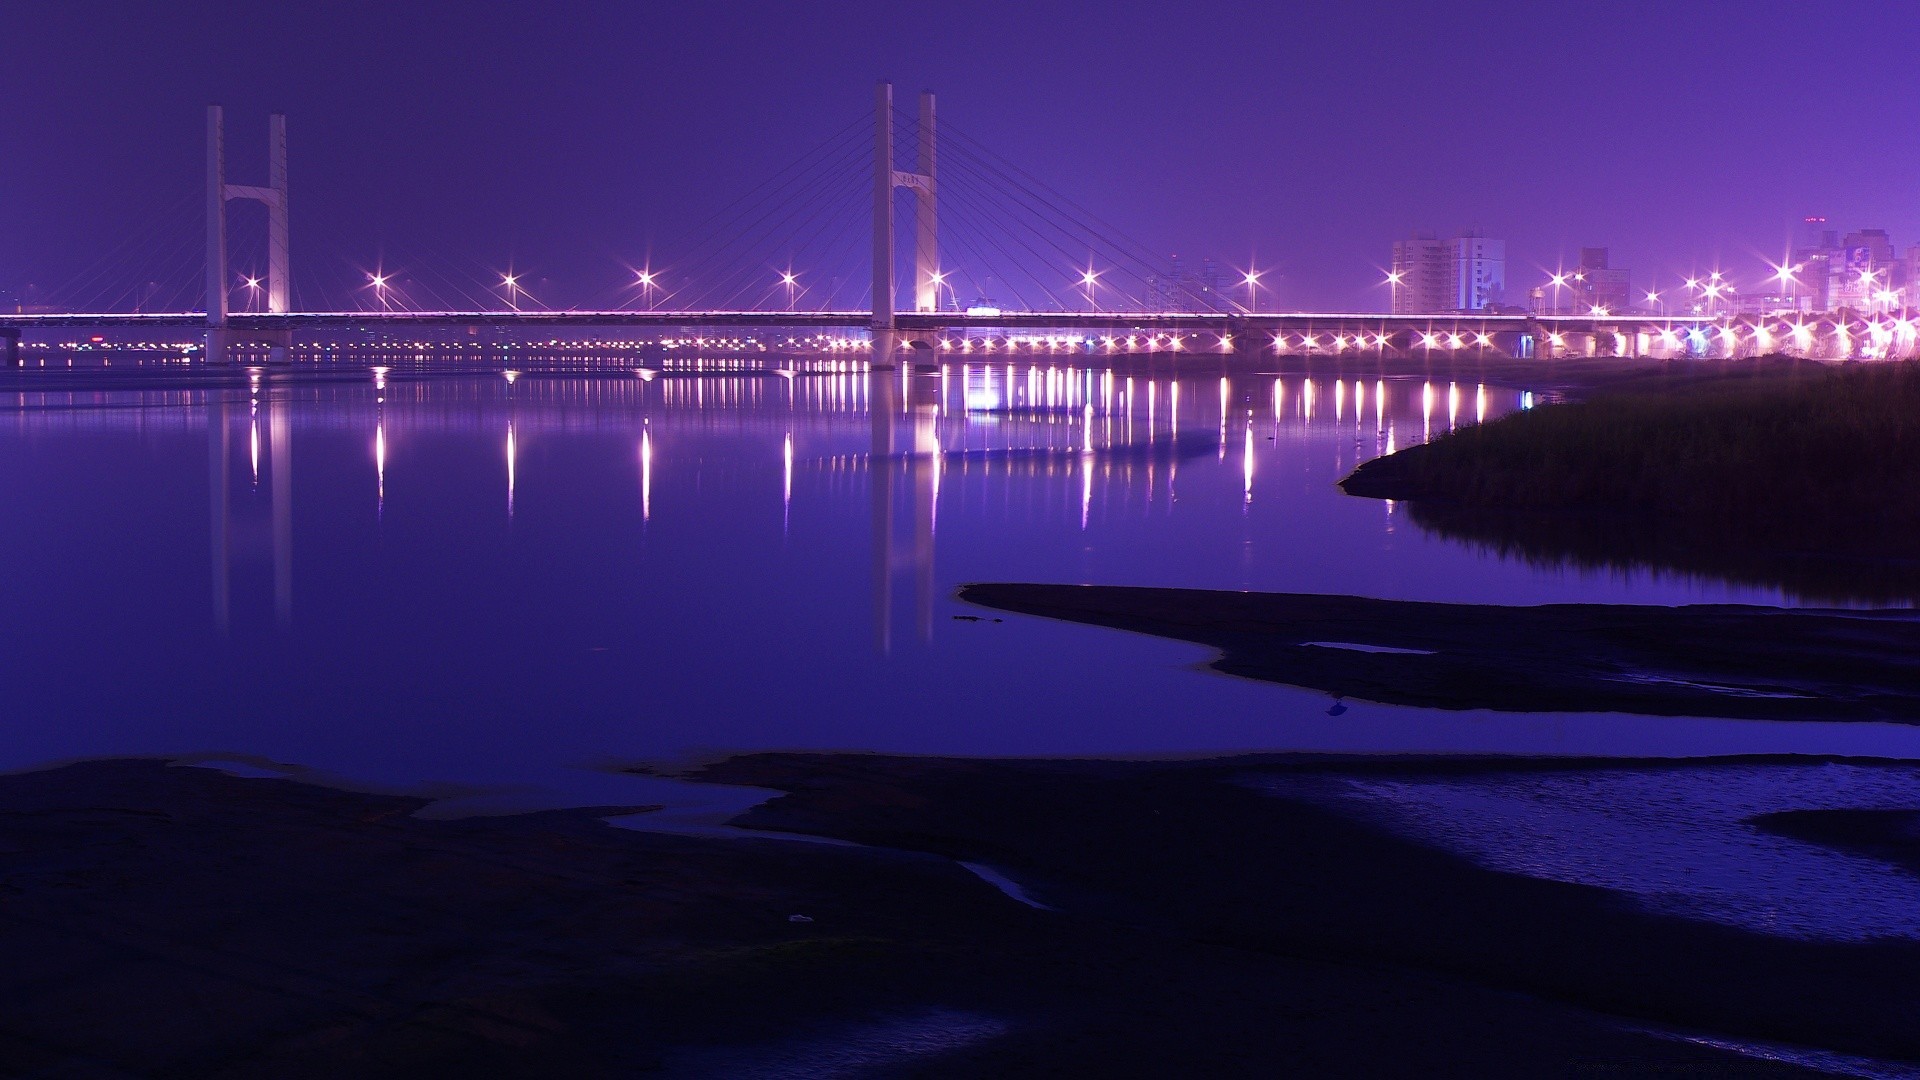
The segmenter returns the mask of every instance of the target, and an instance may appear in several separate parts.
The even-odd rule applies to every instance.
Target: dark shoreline
[[[9,1074],[255,1076],[690,1076],[859,1061],[881,1075],[1559,1075],[1626,1070],[1796,1077],[1812,1071],[1646,1030],[1783,1043],[1888,1059],[1920,1060],[1913,1028],[1915,941],[1842,944],[1776,938],[1644,911],[1607,890],[1490,871],[1289,791],[1360,776],[1464,778],[1571,770],[1797,766],[1811,759],[1747,758],[1711,762],[1262,756],[1189,762],[977,761],[852,754],[751,754],[708,765],[696,778],[786,791],[738,824],[852,841],[864,847],[680,837],[610,828],[597,808],[445,822],[416,818],[420,798],[354,793],[145,761],[102,761],[0,777],[1,1070]],[[1058,911],[1024,907],[955,863],[979,862],[1011,877]]]
[[[1744,719],[1920,721],[1920,621],[1907,612],[1846,612],[1731,605],[1677,607],[1577,604],[1524,607],[1396,601],[1320,594],[1276,594],[1111,586],[982,583],[963,586],[959,598],[994,609],[1086,623],[1211,645],[1222,652],[1211,666],[1225,673],[1395,705],[1532,712],[1605,711]]]

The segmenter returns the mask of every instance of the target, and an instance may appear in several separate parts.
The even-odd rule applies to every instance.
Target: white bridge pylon
[[[207,293],[208,359],[224,359],[233,331],[228,328],[228,301],[229,291],[226,222],[226,203],[237,199],[262,202],[268,209],[268,263],[266,279],[267,312],[276,315],[290,312],[290,275],[286,122],[284,114],[271,114],[269,122],[269,185],[262,187],[225,183],[224,124],[222,106],[215,104],[207,107]],[[291,343],[270,331],[260,335],[279,354]]]
[[[895,277],[896,236],[893,192],[900,187],[914,192],[915,222],[915,312],[930,313],[938,310],[939,282],[934,94],[922,91],[919,100],[919,126],[917,136],[917,171],[905,171],[894,168],[893,84],[882,81],[876,86],[876,134],[872,290],[872,364],[891,367],[896,340]]]

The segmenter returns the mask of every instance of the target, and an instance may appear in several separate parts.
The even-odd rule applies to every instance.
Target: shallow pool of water
[[[1309,792],[1361,811],[1404,833],[1459,852],[1493,869],[1618,890],[1650,909],[1789,937],[1852,941],[1892,938],[1920,940],[1920,877],[1884,860],[1766,831],[1752,822],[1761,815],[1796,810],[1899,810],[1920,807],[1920,770],[1910,766],[1779,762],[1760,764],[1708,764],[1685,769],[1586,769],[1408,780],[1353,780],[1296,784],[1280,781],[1269,786],[1291,793]]]

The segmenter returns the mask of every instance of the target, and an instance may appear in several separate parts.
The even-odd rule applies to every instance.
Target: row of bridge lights
[[[367,287],[373,291],[382,310],[390,310],[396,274],[383,270],[366,272]],[[500,284],[510,309],[518,310],[518,300],[528,295],[521,285],[521,275],[509,271],[500,273]],[[654,290],[661,285],[661,276],[649,269],[635,270],[635,285],[642,290],[645,304],[652,306]],[[799,283],[800,273],[791,269],[777,273],[774,283],[785,289],[789,307],[805,289]],[[1104,273],[1090,266],[1079,273],[1076,282],[1085,290],[1088,307],[1096,307],[1095,289]],[[1249,312],[1256,308],[1258,284],[1264,272],[1249,269],[1242,274],[1241,283],[1247,288]],[[947,288],[951,272],[933,270],[928,276],[935,289]],[[253,295],[256,305],[263,282],[257,276],[245,276],[243,284]]]
[[[1732,300],[1739,290],[1717,269],[1705,277],[1691,277],[1683,280],[1696,312],[1717,313],[1722,302]],[[1879,280],[1880,270],[1862,269],[1858,281],[1873,302],[1890,308],[1899,302],[1899,293],[1886,287],[1873,290]],[[383,311],[391,309],[394,274],[376,269],[365,276]],[[527,295],[519,275],[509,270],[499,276],[508,306],[517,311],[520,299]],[[1095,291],[1104,272],[1089,265],[1077,278],[1090,308],[1097,307]],[[1555,289],[1555,311],[1560,291],[1586,279],[1584,270],[1550,273],[1545,283]],[[1772,278],[1784,292],[1799,283],[1796,275],[1805,269],[1804,264],[1776,264]],[[777,274],[776,283],[785,289],[789,308],[804,290],[799,284],[799,273],[789,268]],[[653,301],[653,292],[660,283],[659,275],[647,268],[635,271],[635,285],[641,289],[649,308]],[[1257,311],[1257,294],[1263,271],[1249,270],[1242,272],[1241,283],[1247,290],[1248,312]],[[263,281],[258,276],[244,276],[243,284],[257,308]],[[1403,271],[1387,271],[1383,283],[1395,291],[1406,281]],[[935,270],[928,275],[935,289],[947,287],[949,272]],[[1648,305],[1660,306],[1663,294],[1655,288],[1643,293]],[[1599,316],[1612,314],[1604,305],[1590,305],[1589,314]]]

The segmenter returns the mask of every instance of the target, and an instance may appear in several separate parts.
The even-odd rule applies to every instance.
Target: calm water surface
[[[1361,460],[1524,406],[1524,389],[1400,380],[1220,375],[1217,359],[1194,358],[1183,372],[961,363],[890,373],[774,373],[755,361],[583,372],[336,365],[209,376],[183,371],[8,374],[0,393],[0,675],[5,685],[0,768],[103,755],[208,753],[288,763],[358,783],[490,793],[467,803],[632,802],[635,782],[603,767],[755,749],[854,749],[962,755],[1152,755],[1296,749],[1662,754],[1790,750],[1920,757],[1914,731],[1892,726],[1439,712],[1355,703],[1335,717],[1324,695],[1209,674],[1200,647],[972,609],[951,597],[967,581],[1025,580],[1329,592],[1462,602],[1781,602],[1778,594],[1699,580],[1538,568],[1425,535],[1390,504],[1344,497],[1334,483]]]

